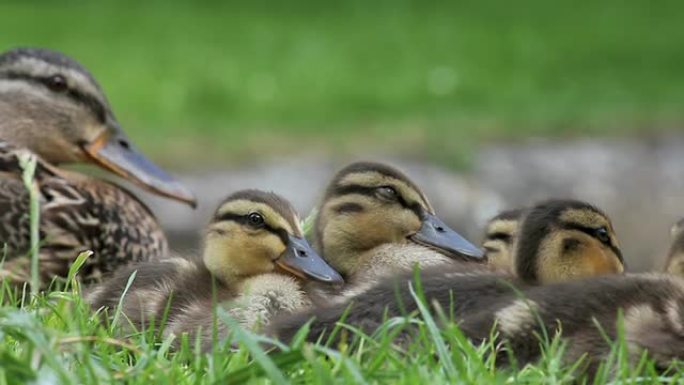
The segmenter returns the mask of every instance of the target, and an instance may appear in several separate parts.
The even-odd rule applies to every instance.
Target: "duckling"
[[[349,165],[337,173],[327,188],[314,223],[314,244],[329,264],[342,274],[348,284],[348,289],[357,285],[365,287],[380,277],[412,269],[415,264],[424,267],[450,263],[455,259],[482,262],[482,252],[439,219],[425,195],[417,185],[399,170],[385,164],[369,162],[358,162]]]
[[[488,265],[495,269],[512,272],[514,271],[513,260],[513,255],[518,229],[524,209],[510,209],[502,212],[489,220],[485,227],[485,233],[482,245]]]
[[[112,172],[159,195],[194,205],[195,199],[189,190],[143,156],[128,139],[116,119],[102,90],[90,72],[73,59],[58,52],[36,48],[16,48],[0,54],[0,172],[0,209],[2,221],[0,228],[0,243],[6,244],[8,254],[0,276],[22,282],[27,274],[25,257],[29,246],[28,195],[21,181],[22,171],[16,156],[21,153],[32,153],[38,160],[37,182],[40,192],[41,214],[40,230],[41,234],[40,267],[44,281],[64,275],[79,252],[88,249],[94,252],[81,273],[85,281],[98,280],[102,275],[127,262],[156,259],[167,253],[167,241],[158,223],[148,208],[129,192],[114,184],[58,168],[61,163],[90,163]]]
[[[592,276],[623,273],[625,266],[624,261],[613,226],[608,216],[598,208],[585,202],[574,200],[550,200],[537,205],[526,213],[517,242],[514,258],[516,274],[520,280],[529,283],[539,283],[543,284]]]
[[[220,204],[205,231],[203,252],[200,259],[171,258],[157,262],[142,263],[120,270],[110,279],[94,289],[86,298],[94,309],[107,308],[112,309],[117,306],[132,274],[136,272],[133,283],[123,299],[121,310],[133,326],[140,329],[161,322],[168,308],[167,319],[164,335],[189,333],[193,339],[199,327],[203,329],[197,334],[206,350],[211,346],[214,306],[222,306],[245,327],[255,329],[267,323],[274,314],[307,308],[311,302],[303,288],[303,281],[309,279],[336,285],[342,282],[340,275],[322,260],[304,239],[298,216],[290,204],[278,195],[257,190],[244,190],[233,194]],[[226,336],[225,325],[219,324],[219,335]]]
[[[671,231],[671,237],[672,241],[667,260],[665,270],[667,273],[677,275],[684,278],[684,219],[682,219],[672,226]]]
[[[455,320],[504,295],[508,295],[526,287],[597,275],[622,273],[624,269],[623,260],[612,225],[608,217],[596,207],[580,201],[570,200],[552,200],[537,204],[528,211],[521,224],[514,258],[516,271],[515,275],[483,269],[474,269],[456,265],[443,265],[422,271],[420,275],[424,295],[430,305],[437,306],[445,311],[450,310]],[[416,312],[417,306],[410,289],[413,281],[413,274],[407,274],[394,279],[386,279],[363,293],[341,303],[278,319],[269,329],[269,333],[285,340],[290,340],[301,326],[312,318],[309,340],[315,340],[326,331],[330,331],[343,314],[348,311],[345,323],[353,325],[370,334],[381,325],[385,317],[399,316]]]
[[[636,365],[645,351],[656,363],[656,368],[663,371],[667,369],[676,361],[684,360],[684,279],[676,276],[650,273],[621,276],[594,277],[544,286],[531,287],[518,294],[511,293],[504,295],[464,317],[459,326],[466,336],[477,343],[490,337],[493,329],[497,332],[497,342],[504,342],[508,348],[497,356],[497,363],[504,365],[509,363],[508,358],[512,355],[520,366],[536,361],[542,354],[538,336],[559,334],[568,343],[563,358],[570,365],[583,358],[580,374],[592,376],[608,356],[622,326],[630,364]]]

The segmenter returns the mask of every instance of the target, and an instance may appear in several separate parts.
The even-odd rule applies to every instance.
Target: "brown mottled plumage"
[[[95,254],[87,263],[81,277],[88,281],[97,280],[103,274],[131,261],[154,260],[165,254],[167,246],[164,235],[151,212],[129,192],[113,184],[73,172],[59,169],[55,166],[64,163],[91,163],[113,172],[158,194],[194,204],[192,194],[167,174],[143,157],[130,142],[119,126],[103,92],[91,74],[76,61],[60,53],[43,49],[18,48],[0,54],[0,208],[0,243],[7,244],[8,253],[2,277],[18,282],[26,281],[28,262],[24,257],[29,244],[28,215],[28,196],[21,180],[22,170],[17,159],[17,154],[34,155],[38,160],[36,179],[40,192],[41,214],[40,230],[41,234],[40,265],[43,284],[67,272],[70,264],[82,250],[92,250]]]
[[[516,275],[492,272],[488,266],[476,267],[471,264],[464,265],[454,264],[425,269],[420,275],[425,297],[430,305],[436,304],[446,311],[452,310],[454,320],[464,316],[501,296],[515,292],[514,288],[522,289],[542,283],[549,283],[583,277],[623,272],[622,257],[608,218],[597,209],[583,202],[564,200],[552,200],[535,205],[526,215],[520,228],[516,252]],[[413,274],[408,274],[394,279],[385,280],[378,285],[347,301],[331,307],[323,307],[277,320],[269,332],[285,340],[289,340],[303,324],[312,318],[310,339],[315,340],[326,331],[330,332],[343,313],[349,308],[345,322],[360,328],[364,332],[371,333],[382,324],[385,316],[392,317],[414,312],[418,309],[410,291]]]
[[[39,159],[35,178],[40,194],[40,248],[39,259],[42,282],[46,284],[56,277],[63,277],[67,274],[71,263],[82,251],[91,250],[95,253],[88,259],[79,273],[79,277],[85,282],[99,281],[102,276],[129,262],[156,260],[167,254],[168,250],[166,237],[151,211],[130,192],[109,182],[55,168]],[[17,156],[26,150],[12,149],[5,144],[0,144],[0,232],[0,240],[7,245],[7,258],[0,273],[0,277],[16,283],[29,281],[30,261],[22,256],[28,255],[30,245],[28,192],[21,179],[21,171],[11,166],[17,163]]]
[[[174,258],[158,262],[141,263],[121,270],[86,296],[95,309],[116,307],[133,272],[136,276],[122,303],[122,312],[133,327],[139,329],[161,320],[168,306],[167,321],[164,327],[165,335],[190,333],[191,339],[200,338],[205,349],[211,348],[215,305],[219,304],[244,327],[256,329],[267,323],[274,314],[302,309],[310,305],[310,300],[302,285],[302,279],[311,279],[332,283],[340,282],[342,278],[313,251],[303,237],[297,214],[288,202],[275,194],[254,190],[245,190],[233,194],[220,204],[206,230],[202,257],[194,259]],[[216,326],[220,337],[225,337],[227,333],[226,325],[220,321]]]

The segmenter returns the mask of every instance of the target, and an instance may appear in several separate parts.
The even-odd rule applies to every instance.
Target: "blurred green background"
[[[222,160],[239,161],[292,153],[340,152],[380,148],[422,156],[453,166],[467,165],[469,155],[482,141],[507,140],[535,135],[554,136],[649,134],[680,129],[684,120],[684,1],[544,1],[540,0],[416,1],[352,1],[328,2],[297,0],[285,2],[252,1],[248,2],[112,1],[68,2],[4,1],[0,2],[0,49],[23,45],[51,47],[69,53],[91,69],[106,90],[123,126],[145,152],[169,166],[192,168]]]

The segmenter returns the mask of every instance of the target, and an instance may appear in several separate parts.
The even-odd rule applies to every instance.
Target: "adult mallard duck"
[[[40,192],[41,212],[40,230],[41,234],[40,267],[44,282],[64,274],[81,250],[92,250],[94,254],[82,271],[84,280],[93,280],[121,265],[132,261],[158,258],[166,253],[166,239],[152,213],[129,192],[114,184],[56,167],[65,163],[87,163],[94,164],[140,185],[157,194],[194,205],[194,197],[186,188],[144,157],[129,140],[119,125],[101,88],[91,74],[76,61],[60,53],[44,49],[17,48],[0,54],[0,143],[0,218],[0,243],[5,243],[7,252],[1,276],[20,282],[27,278],[25,255],[29,248],[28,194],[22,183],[17,154],[32,153],[38,160],[36,179]]]
[[[311,279],[328,284],[338,284],[342,282],[340,275],[322,260],[304,239],[297,214],[287,201],[275,194],[254,190],[244,190],[233,194],[220,204],[205,231],[204,247],[201,257],[196,259],[174,258],[161,261],[135,264],[117,272],[113,277],[94,289],[86,297],[95,309],[114,309],[120,301],[131,275],[136,272],[133,283],[123,299],[122,312],[134,328],[140,329],[166,318],[164,333],[178,335],[189,333],[192,339],[199,337],[205,349],[211,346],[214,321],[213,308],[218,304],[226,309],[244,328],[259,329],[275,315],[307,308],[312,303],[302,282]],[[227,332],[224,323],[218,323],[219,336],[225,336]]]

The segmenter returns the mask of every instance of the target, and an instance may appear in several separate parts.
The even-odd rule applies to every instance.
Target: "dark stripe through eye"
[[[604,240],[600,239],[597,235],[599,229],[580,225],[578,224],[569,224],[569,223],[562,226],[566,229],[575,230],[580,231],[603,242],[604,243],[609,243],[611,239]]]
[[[364,211],[364,209],[362,205],[356,203],[350,202],[345,202],[347,203],[342,203],[335,207],[334,208],[335,212],[339,214],[358,212],[360,212]]]
[[[599,232],[599,228],[593,228],[580,225],[576,224],[564,224],[563,227],[564,229],[575,230],[580,231],[598,240],[604,244],[612,250],[624,266],[624,261],[623,256],[621,250],[611,243],[610,237],[601,239],[596,235],[601,232]]]
[[[242,215],[231,213],[225,213],[214,217],[214,222],[232,221],[244,226],[249,226],[254,228],[250,221],[250,216],[252,213],[246,215]],[[284,244],[288,244],[288,234],[286,230],[272,227],[265,222],[260,228],[270,232],[276,235],[281,239]]]
[[[491,240],[500,240],[508,244],[511,240],[511,236],[512,235],[501,232],[495,232],[490,234],[489,235],[488,233],[487,238]]]
[[[349,185],[347,186],[337,186],[334,190],[333,195],[338,196],[356,194],[368,196],[372,197],[376,197],[378,192],[378,188],[386,188],[387,186],[370,187],[357,185]],[[418,203],[409,204],[402,195],[397,193],[396,198],[396,202],[397,202],[404,207],[414,212],[417,216],[422,217],[424,212],[422,206]]]
[[[241,223],[244,218],[244,216],[231,213],[223,213],[225,214],[218,215],[214,217],[214,221],[216,222],[227,221],[234,221],[240,223]]]
[[[337,196],[356,194],[368,196],[375,196],[375,187],[370,187],[355,185],[349,185],[347,186],[337,186],[334,191],[334,195]]]
[[[65,89],[59,92],[69,97],[72,100],[83,105],[91,111],[96,117],[100,123],[105,123],[107,116],[106,109],[98,99],[93,96],[72,88],[65,88]],[[54,82],[55,76],[41,77],[36,77],[26,74],[10,72],[0,73],[0,78],[3,78],[13,80],[22,80],[39,84],[54,92],[55,83]]]

